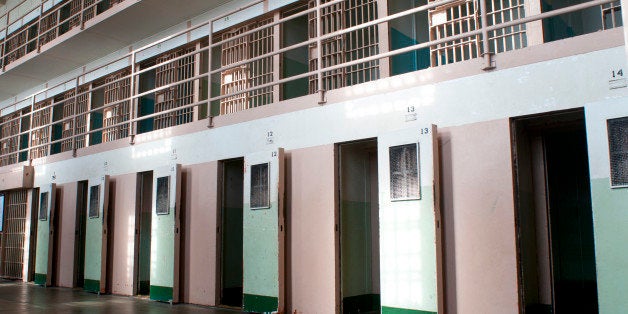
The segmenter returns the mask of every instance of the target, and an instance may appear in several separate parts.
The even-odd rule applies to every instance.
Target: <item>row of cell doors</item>
[[[180,165],[172,165],[137,174],[137,181],[135,218],[134,249],[134,294],[150,294],[151,299],[170,302],[178,302],[178,289],[174,289],[178,283],[178,265],[179,235],[178,222],[174,217],[179,215],[179,199]],[[98,294],[111,292],[112,260],[112,218],[114,209],[111,208],[110,193],[112,183],[107,174],[84,181],[80,181],[77,185],[75,226],[74,271],[73,285]],[[36,206],[32,207],[36,213],[36,239],[34,265],[34,283],[50,287],[57,282],[55,277],[58,259],[59,239],[57,209],[58,204],[57,200],[64,191],[60,191],[54,183],[36,188]],[[150,268],[161,270],[151,273]]]
[[[435,126],[420,129],[410,129],[380,136],[376,139],[337,145],[337,163],[340,192],[337,227],[339,244],[341,301],[343,312],[375,312],[384,307],[437,312],[438,308],[437,261],[438,231],[436,227],[439,216],[436,196],[434,161],[437,157],[434,148]],[[284,219],[284,150],[278,149],[249,154],[240,159],[221,161],[219,246],[220,250],[220,304],[255,312],[283,311],[284,297],[285,224]],[[138,174],[135,247],[135,294],[149,294],[152,300],[179,302],[180,198],[181,166],[173,165],[161,169]],[[102,293],[110,292],[111,253],[109,196],[110,182],[106,175],[79,183],[77,199],[76,284],[91,292]],[[35,282],[44,285],[53,285],[56,244],[55,184],[39,187]],[[397,289],[401,285],[408,287],[403,292]],[[394,265],[383,270],[379,265]]]
[[[376,313],[386,308],[390,311],[403,310],[437,312],[439,307],[438,292],[438,274],[440,233],[437,222],[440,218],[437,201],[433,196],[438,194],[436,185],[438,174],[433,165],[437,157],[434,139],[436,128],[430,126],[420,129],[410,129],[382,135],[377,138],[336,144],[335,173],[338,184],[338,209],[336,217],[337,265],[340,309],[344,313]],[[284,209],[280,206],[280,213],[271,213],[280,220],[273,223],[279,226],[278,238],[265,238],[254,228],[265,228],[268,217],[265,212],[264,197],[259,204],[256,195],[269,195],[265,185],[282,186],[281,177],[270,176],[270,182],[264,179],[269,169],[258,169],[255,164],[263,161],[263,154],[257,160],[239,159],[223,161],[221,165],[221,204],[219,233],[220,257],[220,304],[254,311],[254,307],[247,305],[252,289],[264,289],[248,278],[259,276],[261,271],[271,273],[271,269],[262,270],[268,261],[283,261]],[[258,263],[250,263],[251,256],[275,250],[278,244],[280,250]],[[280,284],[278,294],[282,297],[283,268],[277,273]]]

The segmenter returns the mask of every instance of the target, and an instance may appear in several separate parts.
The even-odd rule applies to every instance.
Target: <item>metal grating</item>
[[[623,117],[621,118],[611,119],[607,121],[607,125],[609,146],[611,186],[616,187],[628,187],[628,117]]]
[[[507,27],[488,32],[490,52],[495,53],[499,53],[512,50],[524,48],[527,44],[526,31],[525,24]],[[490,26],[518,19],[525,17],[524,0],[487,0],[487,25]]]
[[[1,118],[2,125],[1,129],[0,150],[1,157],[0,158],[0,166],[4,166],[17,163],[17,155],[19,139],[20,125],[20,113],[18,112],[6,116]]]
[[[38,219],[40,220],[44,220],[44,221],[48,219],[48,192],[45,192],[40,194],[39,213]]]
[[[59,19],[59,10],[55,10],[42,18],[39,23],[39,35],[40,33],[39,42],[40,47],[50,42],[56,38],[58,34],[58,29],[57,27]]]
[[[391,200],[400,200],[419,199],[420,197],[419,177],[418,166],[418,144],[409,144],[405,145],[395,146],[389,148],[390,178],[390,194]]]
[[[129,128],[128,124],[124,122],[129,120],[130,100],[119,102],[122,100],[130,97],[130,79],[128,70],[110,76],[105,79],[104,96],[104,102],[105,108],[103,111],[103,125],[104,129],[102,135],[102,142],[108,142],[127,137],[129,132]]]
[[[95,16],[96,16],[97,11],[96,0],[84,0],[83,22],[87,21],[91,19]]]
[[[22,57],[26,54],[26,44],[28,36],[28,29],[24,29],[10,37],[6,40],[5,47],[5,66],[13,62]]]
[[[23,272],[24,245],[25,239],[25,229],[27,213],[27,190],[8,191],[5,195],[4,229],[3,234],[2,248],[3,252],[2,271],[2,277],[10,279],[21,279]]]
[[[221,71],[221,95],[234,93],[252,87],[272,82],[273,78],[273,57],[268,57],[234,68]],[[221,66],[225,66],[259,56],[273,51],[273,43],[274,39],[272,27],[267,27],[246,36],[230,40],[221,45]],[[272,87],[266,87],[246,93],[240,93],[220,100],[220,114],[231,113],[272,103],[273,99]],[[262,20],[253,22],[227,31],[218,36],[218,41],[226,40],[247,31],[272,23],[272,17]]]
[[[264,163],[262,164],[251,165],[251,182],[250,201],[250,205],[251,209],[270,208],[269,173],[269,163]]]
[[[72,137],[74,133],[81,134],[86,132],[87,120],[87,114],[81,114],[87,112],[89,98],[88,87],[81,87],[79,90],[79,96],[75,96],[76,92],[73,90],[67,92],[62,96],[63,108],[62,139],[64,139],[61,143],[61,151],[64,152],[73,150],[73,141]],[[76,136],[76,149],[85,147],[85,135]],[[75,118],[70,118],[77,114],[76,118],[76,127],[74,127]]]
[[[479,28],[479,10],[477,1],[473,0],[461,0],[428,10],[428,14],[430,26],[430,41],[437,40],[475,30]],[[476,58],[481,54],[480,49],[480,36],[473,36],[465,38],[451,41],[430,47],[431,57],[431,66],[437,66]],[[430,4],[436,0],[429,0]]]
[[[99,217],[100,207],[100,185],[95,185],[90,187],[90,191],[89,208],[88,217],[91,218],[97,218]]]
[[[50,142],[50,128],[49,124],[51,123],[51,99],[34,104],[33,109],[34,111],[32,115],[31,125],[31,129],[42,127],[31,131],[31,147],[30,154],[30,158],[33,159],[48,156],[49,152],[49,145],[44,145]],[[33,146],[43,145],[40,147],[35,147]]]
[[[156,63],[163,64],[156,69],[156,88],[160,88],[165,87],[155,93],[155,112],[160,112],[184,106],[193,103],[195,94],[194,85],[194,81],[189,81],[178,84],[175,83],[182,80],[190,79],[196,75],[196,55],[192,53],[196,50],[195,47],[188,47],[174,52],[163,55],[157,58]],[[193,108],[187,108],[156,116],[154,119],[154,128],[155,130],[192,122],[194,114]],[[171,62],[168,61],[182,56],[186,56]]]
[[[321,41],[321,55],[323,68],[368,57],[379,53],[378,25],[375,25]],[[377,0],[351,0],[332,5],[321,9],[321,28],[322,34],[327,34],[377,19]],[[345,68],[323,72],[323,90],[329,90],[379,79],[379,60],[374,60]],[[316,44],[311,44],[310,49],[309,71],[315,71],[318,66],[318,50]],[[310,13],[309,18],[309,38],[317,38],[317,19],[315,13]],[[317,76],[310,76],[309,81],[309,93],[315,93],[318,89]],[[311,9],[316,6],[316,1],[310,0],[308,5]],[[332,0],[324,0],[320,3],[326,3]]]
[[[156,202],[156,215],[169,215],[170,199],[170,177],[166,176],[157,178]]]
[[[604,29],[609,29],[617,27],[623,26],[623,23],[621,11],[621,1],[617,1],[611,3],[605,4],[601,6],[601,12],[603,21],[603,25]]]

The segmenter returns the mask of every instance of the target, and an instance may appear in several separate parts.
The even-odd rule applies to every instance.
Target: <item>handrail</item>
[[[177,112],[186,109],[203,106],[208,110],[208,117],[212,117],[210,107],[213,102],[304,78],[316,76],[319,91],[321,90],[323,73],[398,55],[417,50],[475,36],[481,36],[484,42],[488,42],[487,32],[528,23],[613,2],[617,0],[596,0],[492,25],[483,25],[477,29],[435,40],[425,42],[390,51],[379,53],[359,59],[324,67],[320,59],[321,41],[376,25],[450,3],[457,0],[443,0],[375,19],[371,21],[326,34],[322,34],[320,19],[320,9],[344,1],[338,0],[322,4],[317,0],[317,6],[298,13],[300,17],[306,14],[317,13],[317,37],[242,61],[212,69],[211,64],[211,48],[236,38],[246,36],[262,29],[277,26],[295,17],[294,15],[277,20],[219,42],[211,42],[213,22],[220,18],[251,7],[264,1],[258,0],[251,4],[188,28],[136,49],[115,60],[111,61],[88,72],[23,99],[15,104],[31,99],[30,111],[0,123],[0,129],[27,116],[32,120],[34,115],[45,110],[50,110],[49,122],[37,127],[31,127],[25,131],[19,130],[18,134],[7,136],[0,139],[4,141],[10,138],[21,138],[29,134],[27,148],[21,148],[19,143],[16,151],[0,155],[0,159],[14,155],[19,156],[32,150],[71,140],[73,149],[76,150],[76,138],[128,125],[128,137],[132,137],[137,123],[144,120]],[[208,91],[207,98],[169,109],[142,116],[131,110],[128,119],[114,124],[97,128],[92,128],[80,133],[76,133],[76,122],[78,117],[89,117],[89,113],[105,110],[129,102],[131,109],[138,99],[179,85],[206,79],[210,82],[214,74],[259,60],[281,54],[294,49],[315,44],[319,59],[317,68],[297,75],[273,80],[269,83],[261,84],[232,92],[212,97],[211,83],[204,88]],[[96,108],[90,108],[78,114],[75,106],[74,113],[53,122],[54,104],[40,109],[33,108],[37,96],[62,85],[74,82],[75,96],[62,102],[73,101],[76,107],[78,97],[131,78],[132,83],[129,87],[129,96]],[[157,64],[138,70],[134,63],[137,53],[208,25],[210,29],[208,45]],[[139,75],[191,56],[200,55],[207,51],[208,65],[207,72],[176,81],[147,91],[139,92],[135,83]],[[114,81],[95,86],[91,86],[84,91],[79,92],[81,78],[110,65],[129,58],[132,60],[129,74]],[[53,140],[53,134],[49,133],[49,142],[37,145],[32,145],[31,133],[74,120],[72,135]]]

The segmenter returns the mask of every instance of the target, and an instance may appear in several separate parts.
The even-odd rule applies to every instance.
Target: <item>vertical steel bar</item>
[[[486,0],[478,0],[480,3],[481,27],[483,54],[482,54],[485,60],[485,65],[483,69],[486,70],[492,69],[495,67],[492,63],[492,54],[489,49],[488,37],[487,24],[487,15]]]
[[[136,53],[134,50],[131,54],[131,73],[129,91],[129,95],[130,103],[128,104],[129,108],[129,123],[128,127],[129,129],[128,133],[130,138],[130,144],[133,145],[134,143],[135,131],[134,127],[136,123],[134,121],[137,110],[135,110],[138,103],[138,98],[132,97],[137,93],[136,86],[136,78],[135,80],[136,72]],[[119,96],[118,100],[124,98],[124,94]],[[124,106],[124,103],[119,105],[121,110]],[[124,81],[120,82],[121,87]],[[120,91],[122,93],[122,87]]]
[[[317,85],[319,97],[318,103],[323,104],[326,102],[325,97],[325,92],[323,88],[323,72],[321,71],[322,67],[322,43],[321,39],[322,31],[322,19],[321,15],[322,13],[320,5],[321,5],[321,0],[316,0],[316,17],[317,25],[316,29],[317,39],[317,69],[319,72],[317,79]]]

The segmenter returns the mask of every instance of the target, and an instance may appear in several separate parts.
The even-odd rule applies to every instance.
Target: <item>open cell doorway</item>
[[[578,109],[535,116],[512,119],[513,152],[517,189],[516,193],[517,201],[516,222],[518,245],[521,310],[526,313],[598,313],[596,268],[587,145],[583,109]]]
[[[244,177],[244,159],[235,159],[233,160],[227,160],[222,162],[221,187],[221,201],[219,234],[220,256],[219,255],[220,275],[219,304],[224,306],[241,308],[243,303],[243,199]]]
[[[136,259],[137,263],[136,278],[136,294],[146,296],[150,295],[151,247],[152,206],[153,180],[153,171],[138,173],[138,206],[136,210],[136,226],[137,231],[136,242]]]
[[[339,167],[338,171],[340,185],[339,192],[339,231],[340,287],[341,313],[380,313],[379,238],[378,172],[377,153],[377,140],[368,140],[357,142],[339,144]]]

